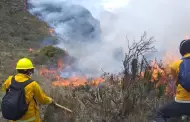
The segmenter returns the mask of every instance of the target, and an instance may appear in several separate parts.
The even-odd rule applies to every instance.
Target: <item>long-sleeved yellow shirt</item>
[[[35,97],[36,100],[41,104],[51,104],[52,102],[52,98],[51,98],[47,96],[46,95],[42,90],[39,85],[36,81],[31,82],[33,83],[28,84],[25,88],[26,102],[29,103],[28,110],[26,113],[20,120],[27,120],[35,117],[35,120],[29,122],[39,122],[41,121],[39,115],[39,110],[38,106],[35,101],[33,97]],[[29,79],[31,79],[30,77],[24,74],[18,73],[19,74],[15,75],[15,80],[18,82],[24,82]],[[11,83],[12,77],[14,76],[9,76],[7,80],[6,80],[2,86],[2,87],[4,91],[8,88]]]
[[[190,92],[186,91],[179,83],[177,86],[176,93],[176,97],[175,98],[176,102],[186,102],[190,103]],[[178,82],[178,78],[179,68],[182,61],[183,60],[179,60],[177,61],[172,64],[171,63],[170,69],[171,67],[171,72],[174,77],[176,81],[177,82]],[[185,57],[190,57],[190,53],[189,53],[184,56]]]

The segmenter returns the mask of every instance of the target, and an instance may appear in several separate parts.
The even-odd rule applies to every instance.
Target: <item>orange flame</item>
[[[96,86],[105,81],[103,78],[97,77],[99,78],[94,78],[90,81],[88,83],[88,78],[85,76],[72,76],[68,78],[62,78],[58,72],[59,71],[63,71],[65,67],[70,68],[70,66],[64,65],[62,60],[59,60],[57,64],[57,66],[56,70],[50,70],[46,68],[41,68],[40,73],[40,75],[45,77],[48,78],[53,78],[55,79],[52,83],[53,86],[71,86],[75,87],[79,86],[83,86],[87,84],[90,84]]]
[[[56,31],[52,28],[50,28],[49,31],[50,34],[52,34]]]
[[[82,86],[80,85],[84,86],[87,82],[86,78],[85,77],[81,77],[80,76],[76,77],[71,77],[67,79],[63,79],[59,77],[58,80],[53,82],[52,85],[55,86]]]
[[[29,47],[28,52],[32,53],[34,51],[31,47],[30,49]]]
[[[170,65],[174,62],[180,59],[179,58],[179,57],[175,55],[172,54],[174,53],[167,52],[164,56],[163,60],[161,60],[161,64],[163,65],[159,65],[159,63],[155,60],[152,61],[150,65],[150,68],[146,70],[150,73],[151,73],[151,80],[150,78],[151,83],[155,83],[155,88],[159,88],[157,87],[165,85],[166,87],[165,91],[165,95],[169,95],[171,96],[175,95],[175,82],[177,81],[172,80],[171,81],[172,77],[170,73]],[[141,72],[140,76],[144,77],[144,72]]]
[[[190,35],[189,37],[186,33],[184,37],[185,40],[190,39]]]

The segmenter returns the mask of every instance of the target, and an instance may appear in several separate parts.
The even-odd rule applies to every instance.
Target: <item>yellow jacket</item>
[[[188,101],[186,102],[190,102],[190,92],[186,91],[180,84],[177,85],[176,94],[176,98],[175,96],[176,101],[184,102]],[[170,69],[171,67],[171,72],[174,77],[177,83],[178,81],[178,79],[179,67],[182,61],[183,60],[179,60],[175,62],[171,65]],[[183,57],[190,57],[190,52],[189,54],[187,54]]]
[[[33,82],[26,86],[25,88],[26,102],[28,103],[30,102],[28,109],[28,110],[24,116],[18,121],[18,120],[15,122],[19,121],[17,122],[41,122],[39,114],[39,110],[38,106],[35,101],[33,97],[35,97],[36,100],[41,104],[48,104],[52,103],[52,98],[51,98],[47,96],[46,95],[42,90],[39,85],[36,81],[33,81]],[[18,82],[23,82],[29,79],[30,79],[30,77],[24,74],[18,73],[19,74],[15,75],[15,80]],[[6,80],[2,86],[3,90],[5,91],[9,86],[11,84],[12,76],[9,76],[7,80]],[[27,121],[27,120],[31,120],[32,121]],[[12,122],[14,122],[13,120]],[[23,121],[24,120],[26,121]]]

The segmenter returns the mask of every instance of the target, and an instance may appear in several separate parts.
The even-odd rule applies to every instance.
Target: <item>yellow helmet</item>
[[[17,62],[16,69],[31,69],[35,68],[33,65],[31,60],[27,58],[23,58],[21,59]]]

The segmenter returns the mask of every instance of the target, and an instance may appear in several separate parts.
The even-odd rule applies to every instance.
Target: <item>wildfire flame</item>
[[[189,37],[186,33],[184,38],[185,40],[190,39],[190,35]]]
[[[45,77],[49,79],[53,78],[54,79],[52,83],[53,86],[71,86],[75,87],[80,86],[84,86],[88,84],[95,86],[96,86],[104,82],[105,81],[104,79],[99,77],[95,78],[91,78],[93,79],[89,81],[87,76],[80,76],[74,75],[70,77],[66,78],[61,77],[60,72],[62,72],[63,73],[65,68],[67,67],[68,68],[72,68],[68,65],[64,65],[63,61],[61,60],[59,60],[57,64],[57,67],[55,69],[41,68],[40,71],[40,75]]]
[[[50,28],[49,31],[49,32],[51,35],[56,31],[52,28]]]
[[[151,71],[151,77],[150,82],[154,84],[155,84],[155,88],[159,88],[157,87],[162,86],[165,85],[166,86],[165,91],[165,95],[169,95],[171,96],[175,95],[175,82],[172,78],[171,74],[170,73],[170,64],[171,64],[177,60],[179,60],[179,57],[174,55],[172,55],[172,53],[167,52],[164,56],[163,60],[161,60],[161,65],[155,60],[152,61],[150,65],[150,67],[148,71],[150,73]],[[145,72],[142,72],[141,75],[142,76],[144,77]]]
[[[29,48],[28,51],[28,52],[32,53],[34,51],[33,48]]]

